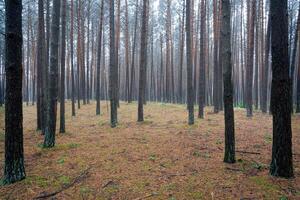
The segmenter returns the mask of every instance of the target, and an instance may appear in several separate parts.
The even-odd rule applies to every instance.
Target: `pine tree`
[[[58,88],[58,53],[59,33],[60,11],[60,4],[61,4],[60,0],[53,0],[52,16],[51,29],[50,54],[50,66],[49,83],[49,87],[47,93],[48,93],[47,112],[45,137],[44,142],[44,146],[45,148],[49,148],[54,147],[55,143],[56,121],[57,108]]]
[[[221,51],[222,55],[222,64],[224,72],[223,74],[224,86],[224,107],[225,129],[225,149],[224,162],[229,163],[235,163],[235,136],[234,121],[233,98],[232,74],[231,48],[231,13],[230,0],[222,0],[222,11],[221,38],[222,47]]]
[[[24,163],[23,136],[23,119],[22,96],[22,45],[23,41],[22,36],[22,0],[5,0],[5,50],[5,71],[6,75],[5,108],[5,154],[4,177],[4,184],[10,184],[21,180],[26,177]]]
[[[270,170],[271,175],[288,178],[293,176],[292,138],[291,117],[291,105],[290,100],[291,96],[290,94],[291,90],[290,85],[289,69],[288,46],[288,35],[287,0],[270,0],[271,24],[272,61],[272,80],[271,103],[271,107],[273,118],[273,135],[272,156],[272,160]]]

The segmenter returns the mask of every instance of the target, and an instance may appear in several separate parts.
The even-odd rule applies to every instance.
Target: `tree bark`
[[[199,73],[199,110],[198,117],[200,118],[204,118],[204,114],[205,98],[205,92],[206,84],[205,86],[206,81],[205,79],[206,74],[205,69],[206,65],[205,46],[205,38],[204,38],[206,30],[206,0],[202,0],[201,3],[201,17],[200,44],[200,48]]]
[[[22,97],[22,45],[23,41],[22,36],[22,0],[5,0],[5,50],[5,64],[6,82],[5,105],[5,154],[4,177],[4,184],[10,184],[21,180],[26,177],[24,164],[23,135],[23,120]]]
[[[222,23],[221,34],[222,50],[222,64],[224,72],[223,71],[224,87],[224,107],[225,129],[225,147],[224,162],[229,163],[235,163],[235,135],[234,120],[233,97],[232,74],[231,48],[231,15],[230,0],[222,0]]]
[[[61,45],[61,76],[60,95],[60,133],[65,133],[65,70],[66,44],[66,0],[62,0],[62,23],[61,28],[62,26]]]
[[[102,0],[101,4],[101,8],[100,23],[98,37],[98,43],[97,60],[96,77],[96,115],[100,115],[100,80],[100,76],[101,56],[102,38],[102,33],[103,21],[103,17],[104,13],[103,12],[104,4],[104,0]]]
[[[60,10],[60,0],[53,0],[53,4],[51,28],[50,54],[50,70],[48,94],[47,113],[46,129],[45,133],[44,146],[45,148],[49,148],[54,147],[55,143],[56,121],[57,108],[58,88],[58,54],[59,32]]]
[[[248,37],[249,43],[247,54],[248,53],[247,61],[246,84],[247,89],[246,90],[246,101],[247,117],[252,117],[253,115],[253,106],[252,108],[253,100],[252,94],[253,80],[253,70],[254,50],[254,27],[255,23],[256,4],[256,0],[252,0],[250,1],[248,11],[250,12],[249,21],[249,33]]]
[[[271,27],[272,57],[272,80],[271,103],[273,119],[273,134],[272,157],[272,161],[270,167],[270,172],[272,176],[287,177],[285,178],[293,177],[293,168],[292,145],[291,113],[290,92],[291,94],[289,71],[288,42],[288,27],[287,0],[271,0],[270,13],[271,11]]]
[[[188,123],[189,125],[193,125],[194,123],[194,97],[193,78],[193,70],[192,51],[192,36],[191,31],[192,33],[191,26],[191,3],[190,1],[186,1],[186,48],[187,54],[186,52],[187,62],[187,89],[188,95],[187,100],[188,114],[189,112],[188,119]]]
[[[109,83],[109,88],[110,92],[109,93],[110,97],[111,117],[111,127],[113,128],[117,126],[117,101],[118,81],[118,71],[118,66],[117,66],[115,61],[117,57],[116,58],[115,49],[115,32],[114,5],[114,0],[111,0],[109,4],[110,6],[109,20],[110,32],[110,64]]]
[[[145,84],[146,82],[145,77],[147,62],[147,43],[148,37],[147,39],[148,29],[148,2],[149,4],[148,0],[143,0],[142,19],[141,38],[140,57],[140,65],[139,84],[139,89],[138,108],[138,122],[140,122],[144,121],[143,109],[145,94],[144,96],[145,88]]]

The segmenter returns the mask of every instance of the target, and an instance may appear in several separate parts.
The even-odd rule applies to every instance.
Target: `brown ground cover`
[[[119,112],[119,126],[114,129],[110,128],[106,102],[102,102],[102,116],[95,116],[95,102],[84,106],[76,113],[77,117],[70,117],[70,102],[66,106],[66,134],[57,134],[55,149],[46,149],[40,148],[44,138],[36,130],[36,110],[34,106],[24,107],[24,128],[25,158],[27,178],[21,182],[8,186],[0,186],[0,199],[30,199],[55,192],[59,192],[53,199],[128,199],[138,200],[147,199],[151,200],[162,199],[166,200],[197,199],[300,199],[300,116],[293,116],[293,139],[295,178],[290,180],[273,178],[268,175],[268,168],[271,156],[272,136],[272,117],[255,111],[252,119],[245,118],[245,109],[235,109],[237,164],[229,165],[223,163],[224,130],[223,113],[215,114],[211,113],[212,108],[206,108],[205,119],[201,120],[197,119],[194,126],[187,126],[187,113],[184,105],[177,105],[157,103],[149,103],[145,108],[145,122],[141,123],[136,122],[137,116],[137,103],[130,104],[122,103]],[[0,120],[0,169],[3,173],[4,153],[4,114],[2,109]]]

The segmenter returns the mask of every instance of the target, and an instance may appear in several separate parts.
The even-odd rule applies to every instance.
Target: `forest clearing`
[[[86,175],[73,185],[57,194],[55,199],[164,199],[172,200],[187,199],[300,199],[300,115],[294,115],[292,119],[293,135],[294,169],[295,179],[272,178],[269,174],[269,167],[272,145],[272,119],[270,115],[254,111],[254,118],[246,118],[245,109],[235,108],[236,120],[236,164],[223,164],[224,148],[224,135],[223,112],[214,115],[212,106],[205,109],[205,119],[196,119],[194,126],[188,126],[186,119],[186,105],[181,105],[158,103],[148,103],[145,107],[145,122],[136,122],[137,103],[129,104],[122,102],[119,111],[120,120],[117,128],[110,128],[107,106],[110,103],[101,102],[101,116],[95,116],[95,101],[81,108],[75,118],[71,116],[70,102],[66,102],[66,133],[56,135],[57,145],[52,149],[42,149],[43,137],[40,133],[36,131],[36,107],[30,106],[24,106],[24,140],[25,166],[27,170],[27,179],[12,185],[0,187],[0,199],[30,199],[57,191],[71,183],[87,169]],[[4,149],[4,136],[3,131],[0,136],[0,149]],[[3,151],[0,151],[0,170],[3,171]],[[1,110],[1,131],[4,126],[3,110]]]
[[[43,199],[160,200],[229,199],[238,200],[300,200],[300,0],[0,0],[0,199]]]

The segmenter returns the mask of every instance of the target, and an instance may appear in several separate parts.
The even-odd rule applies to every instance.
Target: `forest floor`
[[[43,137],[36,130],[36,111],[35,106],[24,106],[24,143],[27,178],[21,182],[8,186],[0,186],[0,199],[32,199],[39,196],[58,192],[53,199],[97,199],[152,200],[161,199],[165,200],[224,199],[300,199],[300,116],[293,116],[293,142],[295,178],[290,180],[270,177],[268,171],[271,156],[272,136],[272,119],[270,115],[254,111],[254,117],[250,119],[246,118],[244,109],[235,109],[237,164],[223,164],[224,133],[223,113],[215,114],[211,113],[212,108],[206,108],[205,120],[197,119],[195,125],[187,126],[187,114],[185,105],[177,105],[157,103],[149,103],[145,108],[145,122],[141,123],[136,122],[137,110],[137,103],[130,104],[120,103],[118,127],[114,129],[110,128],[106,102],[102,102],[102,116],[95,116],[95,102],[84,106],[76,113],[77,117],[71,117],[70,106],[68,101],[66,115],[66,134],[57,134],[55,149],[42,149]],[[4,162],[4,114],[2,109],[0,124],[1,129],[0,138],[0,171],[3,172]]]

